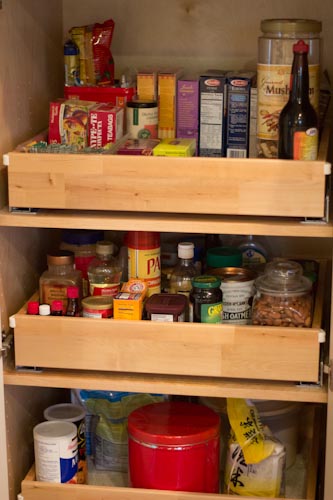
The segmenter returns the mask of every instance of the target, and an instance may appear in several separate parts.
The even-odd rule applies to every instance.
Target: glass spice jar
[[[280,112],[288,100],[289,96],[290,76],[293,57],[293,45],[300,39],[304,40],[309,46],[308,60],[309,64],[309,95],[311,103],[318,113],[319,107],[320,54],[321,46],[320,36],[322,25],[320,21],[305,19],[266,19],[261,21],[261,29],[262,33],[258,40],[257,87],[257,156],[267,158],[277,158],[278,150],[278,121]]]
[[[291,327],[311,327],[312,321],[312,309],[313,303],[312,284],[310,280],[303,275],[302,266],[297,262],[283,259],[279,259],[267,264],[264,274],[256,279],[255,284],[256,291],[253,302],[252,311],[252,323],[255,325],[261,325]]]
[[[79,293],[82,298],[82,275],[81,271],[74,269],[74,252],[63,250],[56,250],[47,254],[47,260],[48,268],[41,276],[39,282],[40,303],[46,303],[51,305],[52,301],[57,300],[61,300],[63,304],[63,314],[66,314],[67,304],[67,288],[73,285],[79,287]]]

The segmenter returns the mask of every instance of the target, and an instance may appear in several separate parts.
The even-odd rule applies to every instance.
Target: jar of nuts
[[[303,275],[303,271],[301,266],[298,262],[282,259],[278,259],[268,264],[263,275],[256,279],[255,283],[256,291],[253,302],[252,311],[252,323],[256,325],[263,325],[289,327],[311,327],[312,321],[312,307],[313,303],[312,284],[310,280]]]

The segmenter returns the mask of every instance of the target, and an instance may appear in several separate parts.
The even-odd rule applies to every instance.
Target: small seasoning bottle
[[[91,262],[88,268],[89,292],[90,296],[114,296],[120,291],[120,282],[122,271],[117,260],[113,255],[115,246],[111,241],[103,240],[96,243],[96,257]]]
[[[63,304],[61,300],[53,300],[51,304],[51,315],[54,316],[62,316],[63,312]]]
[[[63,311],[66,311],[67,307],[67,287],[73,285],[78,286],[80,291],[80,297],[82,293],[82,273],[74,268],[74,253],[70,251],[59,250],[48,253],[47,258],[48,270],[42,274],[39,281],[40,295],[40,303],[44,303],[51,304],[53,300],[62,300],[63,304]]]
[[[79,292],[79,288],[76,286],[69,286],[67,289],[67,300],[68,298],[67,305],[66,316],[69,316],[76,317],[80,316]]]
[[[44,304],[44,303],[39,305],[39,315],[42,316],[49,316],[51,313],[51,309],[49,304]]]
[[[222,303],[222,290],[220,289],[221,281],[217,276],[202,275],[193,279],[192,284],[193,287],[190,296],[190,320],[194,322],[213,323],[222,323],[222,312],[223,308]]]
[[[39,315],[39,302],[37,301],[29,301],[27,305],[27,314],[32,315]]]

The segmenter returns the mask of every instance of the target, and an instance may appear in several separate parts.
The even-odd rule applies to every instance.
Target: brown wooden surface
[[[156,212],[214,214],[303,217],[324,217],[325,183],[324,162],[245,159],[187,158],[145,157],[111,155],[39,154],[11,152],[9,156],[8,178],[9,188],[9,206],[17,207],[106,210],[131,210],[137,212]]]

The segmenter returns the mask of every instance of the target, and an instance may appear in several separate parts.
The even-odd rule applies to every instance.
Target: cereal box
[[[88,145],[88,121],[89,111],[95,106],[96,102],[76,100],[61,100],[50,103],[49,122],[49,133],[48,140],[49,144],[57,143],[62,144],[76,145],[80,150]]]
[[[103,147],[107,144],[115,142],[121,138],[123,134],[124,109],[120,107],[117,107],[107,103],[102,103],[94,106],[89,112],[88,126],[89,146],[93,148],[99,148]]]

